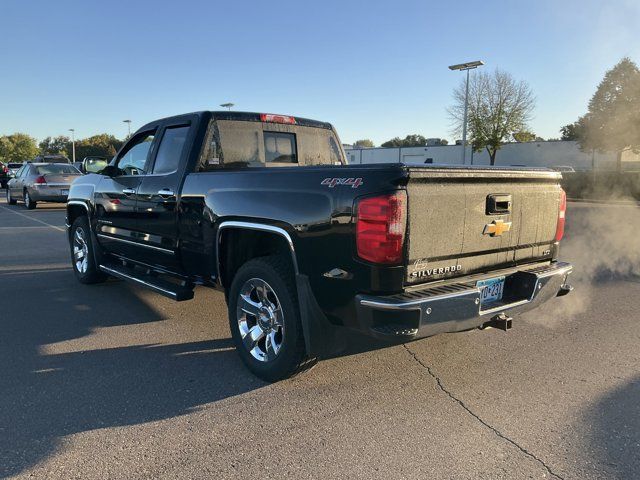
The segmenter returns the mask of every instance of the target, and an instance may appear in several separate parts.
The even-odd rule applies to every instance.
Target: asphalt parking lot
[[[390,348],[366,348],[357,342],[346,355],[325,361],[300,377],[270,385],[253,378],[242,366],[230,341],[223,295],[199,288],[193,301],[178,303],[115,280],[95,287],[77,284],[69,264],[62,205],[41,205],[34,211],[0,202],[0,478],[350,478],[563,478],[638,478],[640,470],[640,239],[640,206],[569,204],[567,236],[562,257],[575,263],[574,293],[516,319],[509,333],[492,330],[445,335]]]

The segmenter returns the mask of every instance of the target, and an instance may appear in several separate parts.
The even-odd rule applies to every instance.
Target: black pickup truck
[[[100,283],[110,276],[134,282],[178,301],[193,299],[196,284],[221,289],[225,294],[233,340],[244,363],[255,375],[272,382],[292,375],[338,348],[347,329],[392,342],[404,342],[440,333],[490,327],[511,328],[511,315],[571,291],[567,277],[573,267],[556,259],[564,229],[566,202],[559,173],[541,169],[428,166],[413,167],[401,164],[347,165],[338,136],[330,124],[291,116],[234,112],[199,112],[153,121],[137,131],[103,171],[78,178],[72,185],[68,196],[67,217],[73,269],[80,283]]]

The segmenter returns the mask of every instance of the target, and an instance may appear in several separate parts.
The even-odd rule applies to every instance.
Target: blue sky
[[[235,102],[237,110],[293,114],[333,122],[345,143],[368,137],[378,144],[392,137],[414,133],[453,140],[446,109],[461,75],[447,70],[449,64],[476,59],[485,60],[487,69],[499,68],[529,82],[538,100],[531,129],[543,137],[559,137],[558,128],[580,116],[605,71],[625,55],[640,63],[640,4],[637,0],[475,1],[240,1],[44,1],[2,0],[0,6],[0,135],[22,130],[36,137],[65,134],[74,127],[79,138],[106,131],[122,138],[126,133],[125,118],[131,118],[133,128],[160,117],[197,110],[214,109],[226,101]]]

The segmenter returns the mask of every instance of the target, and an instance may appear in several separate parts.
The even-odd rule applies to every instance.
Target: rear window
[[[332,129],[299,125],[280,124],[265,122],[230,120],[217,120],[210,123],[206,140],[201,154],[199,171],[208,171],[220,168],[287,166],[335,165],[345,163],[337,137]]]
[[[54,175],[77,174],[81,173],[75,168],[71,165],[57,165],[54,164],[41,166],[36,167],[37,173],[41,175]]]
[[[58,157],[54,156],[50,157],[46,156],[41,159],[35,159],[44,163],[70,163],[70,160],[65,157]]]
[[[265,132],[263,134],[264,139],[265,159],[266,163],[297,163],[297,154],[295,134],[287,133]]]
[[[8,168],[13,168],[11,169],[20,168],[23,166],[23,163],[10,163],[6,166],[8,166]]]

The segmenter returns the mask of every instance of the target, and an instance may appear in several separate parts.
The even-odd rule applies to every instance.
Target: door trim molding
[[[173,255],[176,253],[172,250],[145,244],[108,235],[102,233],[98,233],[97,236],[104,239],[116,241],[136,246],[150,249],[161,252],[166,254]]]

